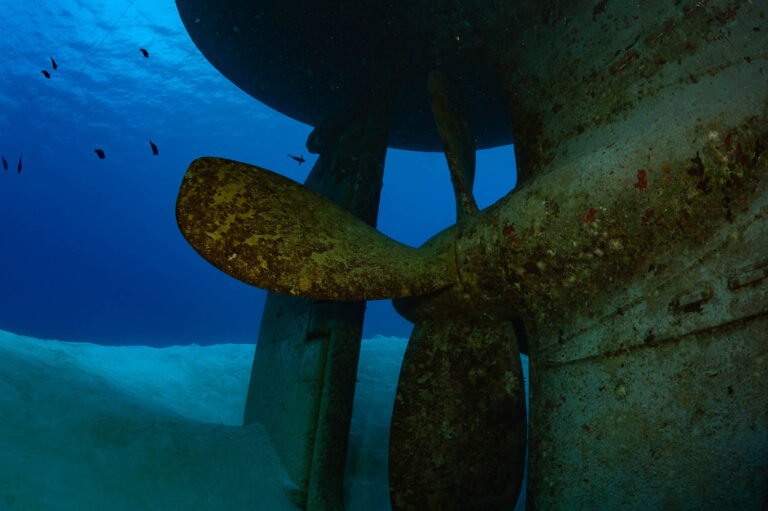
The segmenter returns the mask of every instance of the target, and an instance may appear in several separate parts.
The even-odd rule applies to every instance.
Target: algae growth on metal
[[[507,509],[515,505],[528,441],[527,509],[761,509],[768,494],[768,397],[768,315],[768,35],[765,4],[748,0],[548,2],[359,2],[347,9],[303,1],[218,3],[199,1],[177,2],[193,39],[216,67],[256,98],[316,127],[307,147],[325,136],[340,148],[350,126],[365,126],[368,145],[338,151],[339,159],[325,159],[309,186],[344,181],[347,169],[368,161],[369,188],[325,186],[332,201],[359,206],[358,196],[373,200],[366,221],[374,225],[385,147],[444,151],[456,198],[457,223],[416,250],[399,253],[386,241],[357,229],[353,214],[334,213],[331,221],[296,211],[310,199],[297,185],[259,215],[247,216],[258,207],[243,205],[241,221],[222,212],[212,225],[180,216],[185,232],[209,232],[223,248],[211,259],[221,268],[246,281],[254,269],[273,268],[253,282],[281,292],[336,300],[364,300],[373,296],[395,298],[396,309],[415,324],[398,386],[389,456],[392,509]],[[313,443],[330,424],[348,425],[342,415],[324,414],[321,422],[305,410],[323,409],[322,398],[285,415],[301,417],[310,447],[284,455],[302,482],[297,502],[307,509],[325,509],[312,495],[320,485],[340,503],[340,475],[313,463]],[[475,148],[515,143],[518,188],[482,212],[474,207]],[[309,350],[304,324],[322,323],[305,308],[284,306],[290,319],[272,320],[262,332],[270,342],[263,358],[290,370]],[[307,388],[322,396],[327,374],[353,374],[360,313],[350,327],[344,369],[319,363]],[[526,437],[518,360],[518,336],[531,359],[531,417]],[[224,255],[256,234],[274,236],[240,260],[249,270],[237,270]],[[255,21],[249,30],[223,36],[236,15]],[[283,391],[270,387],[274,395],[253,396],[252,403],[284,399]],[[301,219],[295,231],[281,231],[286,214]],[[277,373],[257,358],[253,376]],[[315,23],[299,31],[300,13],[310,12]],[[332,205],[318,196],[311,202],[319,212]],[[332,258],[321,256],[330,239],[335,244]],[[202,254],[208,240],[190,239]],[[322,336],[326,346],[336,337],[328,328]],[[322,261],[322,272],[302,261]],[[268,53],[282,46],[282,60]],[[291,332],[278,340],[282,325]]]

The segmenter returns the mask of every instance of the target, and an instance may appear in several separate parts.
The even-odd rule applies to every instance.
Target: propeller
[[[469,115],[457,89],[441,71],[435,70],[429,73],[427,85],[430,99],[430,104],[449,168],[455,197],[457,217],[458,221],[477,212],[478,208],[472,192],[475,174],[476,150],[474,135],[472,131]]]
[[[460,317],[421,321],[415,325],[404,358],[398,383],[390,433],[390,493],[393,510],[465,510],[490,511],[514,509],[521,485],[525,452],[525,395],[518,347],[511,323]]]
[[[265,169],[225,159],[208,157],[195,160],[186,173],[177,199],[176,214],[179,227],[186,239],[205,259],[224,272],[246,283],[280,293],[319,299],[355,301],[421,295],[439,290],[455,282],[455,266],[451,251],[435,244],[417,250],[394,241],[342,208],[296,182]]]
[[[474,139],[457,90],[442,74],[432,72],[428,84],[434,116],[450,168],[457,204],[458,226],[444,231],[416,250],[388,238],[358,218],[302,185],[262,168],[219,158],[201,158],[192,163],[184,179],[177,200],[177,221],[184,236],[203,257],[223,271],[247,283],[281,293],[320,299],[355,301],[393,297],[399,311],[415,323],[399,378],[390,437],[390,494],[394,511],[437,509],[444,511],[485,511],[514,508],[520,490],[525,452],[525,399],[518,347],[511,321],[496,321],[468,305],[456,270],[456,238],[464,217],[479,216],[471,188],[474,177]]]
[[[519,349],[512,321],[493,321],[485,311],[476,312],[458,285],[428,296],[393,300],[397,310],[415,324],[404,358],[398,383],[390,433],[390,493],[393,510],[490,511],[513,509],[519,496],[524,468],[526,441],[525,395]],[[459,232],[469,216],[477,216],[478,210],[472,192],[475,170],[475,145],[469,117],[459,92],[450,80],[439,71],[432,71],[427,82],[431,107],[451,175],[454,190]]]

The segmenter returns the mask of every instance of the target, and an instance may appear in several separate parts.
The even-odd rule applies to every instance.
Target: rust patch
[[[648,186],[647,171],[646,169],[638,169],[636,175],[636,184],[633,186],[639,190],[646,190]]]
[[[594,19],[599,15],[605,12],[606,7],[608,2],[608,0],[602,0],[596,4],[593,9],[593,19]]]
[[[502,230],[504,235],[513,243],[517,243],[521,241],[520,238],[515,231],[514,225],[508,223],[504,223]]]
[[[641,222],[644,224],[648,224],[655,216],[656,214],[654,210],[652,209],[647,209],[641,218]]]
[[[610,73],[613,75],[621,71],[632,62],[639,57],[639,53],[634,51],[626,52],[623,58],[615,63],[610,69]]]

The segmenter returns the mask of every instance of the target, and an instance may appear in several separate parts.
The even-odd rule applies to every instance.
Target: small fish
[[[149,58],[149,53],[146,49],[142,48],[140,48],[140,51],[145,58]]]
[[[59,68],[58,67],[57,63],[53,57],[50,57],[50,58],[52,65],[53,70],[55,71]]]
[[[46,79],[50,79],[51,77],[50,73],[46,70],[41,70],[41,72],[45,77]]]
[[[102,149],[98,148],[94,150],[99,159],[105,159],[105,153]]]
[[[23,155],[20,155],[19,160],[17,166],[17,172],[19,175],[22,171],[22,161]]]
[[[303,155],[298,156],[290,155],[292,154],[287,154],[287,156],[299,163],[297,164],[299,165],[303,164],[306,160],[304,159]]]
[[[2,163],[3,169],[7,171],[8,169],[8,163],[5,157],[3,155],[2,157]]]
[[[151,140],[149,140],[149,142],[153,155],[157,156],[159,153],[157,145]]]

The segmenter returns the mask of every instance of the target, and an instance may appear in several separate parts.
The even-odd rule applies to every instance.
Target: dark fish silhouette
[[[146,49],[142,48],[140,50],[143,55],[145,58],[149,58],[149,53]]]
[[[50,57],[50,58],[52,65],[53,70],[55,71],[59,68],[58,67],[57,63],[53,57]]]
[[[149,142],[153,155],[157,156],[159,153],[157,145],[151,140]]]
[[[8,163],[4,156],[2,158],[2,163],[3,169],[7,171],[8,169]]]
[[[94,150],[99,159],[104,159],[105,157],[105,153],[102,149],[98,148]]]
[[[22,171],[22,161],[23,155],[20,155],[17,167],[17,172],[19,175]]]
[[[51,77],[50,73],[46,70],[41,70],[41,72],[45,77],[46,79],[50,79]]]
[[[289,154],[286,156],[288,156],[292,159],[298,162],[298,166],[299,165],[303,164],[306,160],[304,159],[303,155],[298,156],[294,156],[294,155]]]

